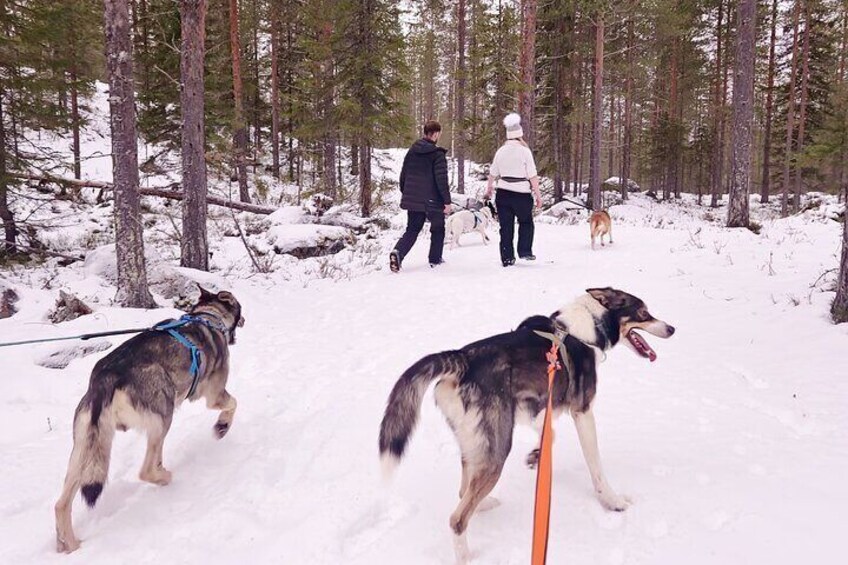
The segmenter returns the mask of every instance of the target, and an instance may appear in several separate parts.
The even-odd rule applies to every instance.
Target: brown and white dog
[[[613,244],[612,235],[611,217],[606,210],[592,212],[589,220],[590,226],[591,248],[595,249],[595,239],[599,236],[601,246],[604,246],[603,236],[606,235],[609,237],[609,243]]]
[[[676,331],[673,327],[651,315],[642,300],[625,292],[609,288],[593,288],[549,316],[533,316],[521,323],[516,330],[480,340],[458,349],[425,356],[404,372],[390,393],[379,435],[379,447],[384,469],[388,473],[400,462],[417,422],[423,397],[432,381],[437,380],[435,398],[459,444],[462,469],[459,504],[450,518],[457,561],[466,564],[469,554],[465,533],[474,512],[492,506],[484,500],[498,481],[512,446],[513,429],[517,421],[530,422],[540,431],[548,399],[547,366],[546,354],[552,343],[536,332],[558,334],[564,342],[567,359],[559,356],[560,366],[555,377],[552,402],[555,416],[567,410],[573,418],[596,495],[604,508],[614,511],[624,511],[631,502],[611,487],[602,471],[592,407],[597,383],[596,352],[610,349],[619,343],[624,343],[639,356],[654,361],[656,354],[639,332],[643,331],[666,339]],[[538,462],[539,450],[535,448],[526,458],[531,469]]]

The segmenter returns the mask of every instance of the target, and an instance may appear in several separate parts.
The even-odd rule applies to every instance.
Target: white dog
[[[450,242],[450,248],[452,249],[459,245],[460,238],[462,234],[474,231],[481,234],[484,244],[488,244],[489,238],[486,232],[489,225],[493,220],[493,215],[489,207],[484,206],[481,210],[475,211],[466,209],[453,214],[447,219],[446,226],[446,232],[447,238]]]

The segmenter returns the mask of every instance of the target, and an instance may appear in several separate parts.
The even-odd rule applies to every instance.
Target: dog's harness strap
[[[226,334],[227,331],[223,324],[215,324],[211,320],[195,315],[191,315],[187,314],[176,320],[152,327],[153,330],[166,332],[184,346],[189,349],[191,357],[190,375],[192,376],[192,381],[185,399],[190,398],[196,391],[199,382],[201,361],[200,350],[193,342],[180,333],[177,329],[192,323],[199,323],[213,330]]]

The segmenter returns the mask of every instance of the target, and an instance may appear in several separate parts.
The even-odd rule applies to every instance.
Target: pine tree
[[[141,220],[139,186],[132,49],[130,29],[128,0],[104,0],[105,8],[106,60],[110,97],[110,120],[112,139],[115,220],[118,284],[118,302],[127,307],[149,308],[156,306],[148,290],[144,252],[143,227]]]
[[[519,112],[522,116],[525,139],[532,147],[535,143],[535,131],[536,45],[537,7],[537,0],[521,0],[522,20],[522,37],[520,63],[520,76],[522,87],[519,93]]]
[[[798,64],[797,59],[798,45],[799,16],[803,0],[795,0],[793,8],[791,67],[790,81],[788,87],[788,109],[786,115],[786,138],[783,160],[782,195],[781,202],[781,214],[785,217],[788,213],[788,194],[791,181],[791,171],[794,149],[793,144],[794,138],[795,94]]]
[[[455,97],[456,103],[455,119],[456,123],[455,131],[456,137],[456,144],[455,153],[458,168],[457,189],[458,193],[465,194],[465,119],[466,77],[466,21],[467,13],[465,0],[458,0],[456,9],[457,17],[457,84]]]
[[[207,214],[207,176],[205,154],[204,89],[204,71],[206,0],[181,0],[181,24],[182,30],[181,55],[182,167],[182,183],[185,197],[182,202],[183,231],[181,242],[181,266],[208,271]]]
[[[843,217],[843,225],[842,248],[841,259],[837,283],[837,290],[835,298],[831,306],[831,311],[834,322],[839,323],[843,323],[848,322],[848,210]]]
[[[102,38],[93,37],[94,31],[99,29],[94,17],[102,18],[102,6],[86,0],[71,3],[46,0],[31,0],[25,4],[0,0],[0,219],[3,225],[3,244],[0,248],[0,256],[18,251],[15,245],[20,234],[20,221],[15,219],[14,206],[9,189],[15,185],[14,173],[61,168],[62,160],[56,147],[43,139],[42,132],[72,133],[75,141],[72,146],[75,156],[73,167],[75,174],[79,172],[79,129],[83,123],[79,98],[92,90],[94,77],[98,74],[102,57],[94,52],[102,43]],[[78,61],[76,57],[88,57],[87,61]]]
[[[271,39],[270,40],[271,64],[270,74],[271,94],[271,137],[272,159],[272,173],[275,178],[280,179],[280,150],[281,128],[280,76],[280,68],[279,64],[281,47],[281,38],[280,3],[276,0],[269,0],[268,4]]]
[[[233,126],[233,160],[239,187],[239,197],[242,202],[250,202],[250,197],[248,189],[246,163],[248,143],[248,133],[244,110],[244,94],[242,76],[242,54],[241,39],[239,29],[239,5],[238,0],[229,0],[230,53],[232,60],[233,94],[234,105]]]
[[[592,109],[592,119],[590,156],[589,205],[593,210],[602,210],[600,158],[603,88],[604,52],[604,14],[600,12],[596,15],[595,26],[595,46],[593,70]]]
[[[727,227],[749,227],[749,197],[752,167],[753,119],[755,58],[756,0],[739,0],[737,13],[738,31],[734,73],[732,149],[730,171],[730,192]]]
[[[540,173],[553,178],[553,196],[555,203],[562,200],[570,179],[571,165],[571,123],[573,107],[574,88],[570,79],[573,74],[574,45],[573,40],[575,21],[575,4],[569,0],[562,0],[543,4],[539,13],[538,34],[540,52],[551,54],[540,61],[537,69],[538,93],[536,105],[537,125],[536,157]]]
[[[774,109],[775,63],[776,36],[778,15],[778,0],[772,0],[770,16],[770,36],[768,62],[765,111],[765,123],[763,137],[763,150],[761,182],[761,203],[769,202],[771,182],[771,158],[772,124]]]
[[[406,79],[407,75],[397,6],[387,0],[345,0],[338,3],[341,16],[338,37],[342,40],[341,48],[350,55],[338,61],[339,88],[345,95],[346,103],[339,111],[342,130],[355,141],[359,156],[359,202],[362,216],[370,216],[372,209],[371,151],[383,140],[409,131],[408,119],[402,111],[403,94],[407,88]]]

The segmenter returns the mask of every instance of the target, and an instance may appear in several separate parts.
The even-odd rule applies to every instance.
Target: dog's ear
[[[609,287],[597,288],[587,289],[586,292],[601,304],[606,309],[611,310],[625,306],[625,299],[621,292]]]
[[[221,291],[217,293],[217,299],[231,306],[234,306],[238,303],[233,294],[227,291]]]
[[[214,294],[210,292],[203,287],[198,283],[197,282],[197,286],[200,292],[200,300],[212,298]]]

